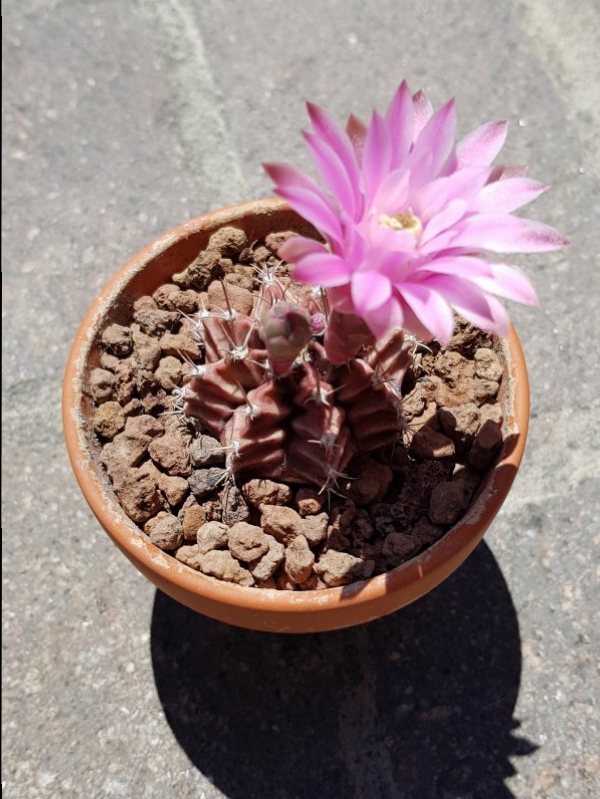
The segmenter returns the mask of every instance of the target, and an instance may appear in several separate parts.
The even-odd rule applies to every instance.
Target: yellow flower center
[[[419,236],[422,232],[422,225],[420,219],[414,215],[410,208],[405,211],[393,215],[381,214],[379,218],[379,224],[397,231],[403,230],[407,230],[412,233],[415,237]]]

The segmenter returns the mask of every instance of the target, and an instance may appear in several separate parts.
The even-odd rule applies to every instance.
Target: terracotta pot
[[[93,405],[86,390],[89,374],[100,363],[99,332],[109,320],[129,325],[133,302],[142,295],[148,295],[188,265],[207,244],[210,234],[227,223],[243,228],[252,242],[272,232],[293,229],[306,233],[311,228],[280,200],[265,200],[211,212],[178,227],[142,251],[121,269],[93,304],[76,337],[67,366],[63,397],[63,417],[67,446],[76,477],[90,507],[110,537],[136,567],[163,592],[199,613],[239,626],[258,630],[299,633],[330,630],[363,623],[402,608],[430,591],[456,570],[480,541],[508,493],[523,454],[529,417],[529,386],[523,354],[514,328],[501,346],[500,356],[506,371],[502,386],[505,421],[505,442],[496,466],[486,477],[464,518],[429,549],[393,571],[345,587],[297,592],[242,587],[215,580],[185,566],[156,548],[122,511],[99,459],[99,445],[91,426]]]

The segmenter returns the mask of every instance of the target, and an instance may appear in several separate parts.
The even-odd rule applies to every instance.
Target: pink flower
[[[497,296],[535,306],[537,299],[531,284],[516,266],[485,260],[483,253],[543,252],[557,249],[569,243],[553,229],[541,223],[512,216],[511,212],[538,197],[547,187],[524,177],[525,168],[491,167],[506,138],[506,122],[486,123],[455,144],[456,115],[453,99],[435,112],[423,91],[412,96],[403,81],[384,116],[374,112],[368,126],[351,116],[344,131],[323,109],[307,104],[313,131],[304,135],[316,168],[329,193],[308,176],[292,166],[273,164],[264,165],[276,186],[276,192],[323,234],[326,245],[301,236],[287,240],[280,250],[281,257],[295,264],[294,278],[327,288],[334,309],[361,317],[378,337],[399,326],[422,339],[436,338],[447,344],[453,329],[452,308],[479,327],[502,336],[508,332],[508,316]]]

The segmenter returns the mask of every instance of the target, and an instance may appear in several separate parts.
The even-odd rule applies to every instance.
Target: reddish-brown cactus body
[[[323,488],[334,488],[351,468],[352,458],[396,441],[400,430],[400,388],[411,359],[411,345],[399,330],[377,343],[359,319],[328,311],[315,296],[306,294],[300,301],[272,277],[263,286],[250,317],[239,312],[203,311],[198,315],[198,334],[205,346],[205,364],[196,368],[183,393],[185,414],[198,418],[205,428],[218,438],[227,452],[227,466],[235,476],[275,478],[293,482],[308,482]],[[312,336],[308,323],[316,313],[327,319],[323,344],[319,343],[320,330]]]

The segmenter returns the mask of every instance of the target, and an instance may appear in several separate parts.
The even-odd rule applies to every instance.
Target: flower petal
[[[327,296],[333,308],[341,313],[354,313],[355,311],[351,293],[351,287],[350,282],[342,286],[330,288],[327,294]]]
[[[290,204],[295,210],[336,243],[341,244],[343,238],[340,221],[335,209],[328,198],[315,181],[297,168],[283,164],[265,163],[263,167],[276,186],[276,193]]]
[[[264,163],[263,168],[278,188],[294,188],[299,187],[321,195],[324,201],[327,201],[326,196],[316,182],[309,176],[297,168],[287,164],[273,163]]]
[[[415,111],[412,98],[406,81],[402,81],[390,104],[385,117],[390,134],[392,154],[391,159],[391,169],[394,170],[398,168],[408,154],[413,140],[415,121]]]
[[[337,155],[346,169],[350,183],[356,190],[358,195],[359,177],[358,160],[350,136],[325,110],[314,104],[307,102],[307,109],[313,129],[318,138],[326,142]]]
[[[412,99],[414,111],[414,119],[413,142],[417,139],[423,129],[433,114],[433,107],[424,90],[420,90],[413,95]]]
[[[432,278],[428,282],[457,312],[477,327],[500,336],[504,336],[508,333],[509,325],[508,315],[502,305],[496,300],[470,281],[448,276],[439,275]]]
[[[485,277],[489,279],[493,277],[490,262],[473,256],[458,256],[439,257],[432,260],[428,260],[416,265],[413,270],[413,274],[417,275],[434,274],[440,274],[461,277]]]
[[[352,218],[359,214],[362,209],[362,202],[358,189],[358,184],[352,186],[347,170],[336,152],[323,140],[310,133],[305,133],[304,137],[315,165],[323,181],[345,212]]]
[[[388,127],[383,119],[377,112],[373,112],[372,118],[367,133],[363,154],[362,169],[365,194],[372,197],[379,187],[383,179],[389,172],[391,160],[391,145]]]
[[[367,228],[370,233],[369,237],[371,245],[378,250],[384,248],[391,252],[406,253],[414,252],[417,246],[417,239],[413,233],[406,229],[402,230],[396,230],[386,226],[382,226],[376,218],[371,218],[368,222]]]
[[[466,168],[447,176],[437,178],[423,186],[415,195],[411,203],[413,210],[422,221],[427,221],[441,210],[446,203],[454,199],[459,199],[471,201],[486,184],[489,176],[489,168]]]
[[[440,258],[418,265],[412,274],[416,276],[425,275],[445,275],[455,278],[470,280],[486,293],[534,306],[539,304],[534,290],[529,280],[517,266],[500,263],[496,263],[470,256],[459,256],[455,257]]]
[[[323,244],[313,239],[301,236],[293,236],[282,244],[278,251],[279,256],[289,263],[294,263],[310,254],[328,254],[327,250]]]
[[[376,337],[380,338],[384,337],[395,329],[403,328],[404,322],[404,315],[401,302],[398,298],[391,296],[384,304],[368,315],[365,321],[371,331]]]
[[[373,203],[377,213],[383,213],[391,215],[403,209],[406,205],[408,199],[410,172],[406,169],[402,168],[391,172],[385,177],[380,186]]]
[[[430,152],[432,156],[430,168],[432,178],[436,176],[452,151],[454,145],[456,129],[456,118],[455,101],[452,99],[434,113],[419,135],[409,162],[419,162],[422,152]]]
[[[440,233],[450,228],[464,216],[469,204],[465,200],[456,199],[447,204],[443,210],[432,218],[426,226],[423,232],[422,239],[422,243],[425,244]]]
[[[411,307],[400,296],[399,301],[401,306],[403,317],[402,328],[407,332],[422,342],[427,342],[434,338],[433,333],[427,329],[415,314]]]
[[[315,253],[306,256],[296,263],[293,272],[294,279],[313,285],[328,287],[335,287],[347,284],[352,279],[352,271],[349,265],[341,257],[328,253]]]
[[[498,121],[484,124],[465,136],[456,146],[457,167],[486,166],[491,164],[501,149],[506,139],[508,125],[507,121]]]
[[[452,242],[452,246],[477,248],[494,252],[511,253],[524,252],[543,252],[555,250],[566,246],[569,242],[550,226],[534,221],[501,214],[477,214],[461,221],[457,226],[457,233]]]
[[[364,317],[379,308],[388,301],[392,294],[392,285],[389,279],[381,273],[372,270],[357,272],[352,277],[352,298],[357,314]]]
[[[311,192],[299,188],[297,189],[278,189],[275,193],[288,202],[293,209],[311,223],[326,236],[339,244],[342,239],[341,227],[337,218],[330,208]]]
[[[364,148],[364,144],[367,133],[367,126],[353,114],[350,114],[345,128],[354,149],[358,165],[361,166],[362,162],[362,156]]]
[[[502,180],[490,183],[483,187],[477,198],[472,205],[472,209],[480,212],[499,213],[508,213],[527,204],[535,199],[548,189],[548,187],[534,180],[523,178],[507,178]]]
[[[528,278],[517,267],[506,264],[489,263],[491,277],[480,275],[464,275],[488,293],[492,294],[530,306],[539,306],[539,301],[532,285]]]
[[[450,308],[445,300],[441,295],[424,284],[410,283],[405,283],[401,287],[397,287],[402,297],[426,329],[443,344],[447,344],[451,338],[454,326],[454,319]]]
[[[506,166],[499,165],[492,168],[489,181],[490,183],[505,179],[516,177],[526,177],[528,173],[528,168],[526,165]]]

